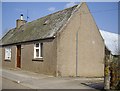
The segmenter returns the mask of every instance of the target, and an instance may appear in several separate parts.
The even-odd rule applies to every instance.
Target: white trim
[[[41,43],[35,43],[34,46],[34,58],[42,58],[44,57],[41,57],[41,51],[42,53],[41,49],[42,45],[41,47]],[[38,57],[36,55],[36,49],[40,50],[39,51],[39,53]],[[36,44],[39,44],[38,48],[37,46],[36,48]]]

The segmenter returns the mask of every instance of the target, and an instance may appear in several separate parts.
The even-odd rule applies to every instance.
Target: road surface
[[[2,78],[2,89],[31,89],[29,88],[19,84],[16,82],[9,80],[5,78],[0,77],[1,80]],[[0,85],[1,85],[1,84],[0,83]]]

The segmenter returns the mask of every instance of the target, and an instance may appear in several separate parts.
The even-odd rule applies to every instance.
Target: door
[[[17,45],[17,67],[20,68],[21,68],[21,45]]]

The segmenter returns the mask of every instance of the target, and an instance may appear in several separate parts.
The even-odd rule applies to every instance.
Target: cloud
[[[49,10],[47,11],[53,12],[57,9],[55,7],[51,7],[47,9]]]
[[[14,9],[19,12],[24,12],[27,11],[19,8]]]
[[[72,2],[70,2],[66,4],[65,7],[66,8],[72,7],[73,6],[77,4],[78,3]]]

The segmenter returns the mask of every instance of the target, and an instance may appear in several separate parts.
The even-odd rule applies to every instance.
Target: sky
[[[76,4],[78,4],[81,2],[2,2],[2,36],[11,29],[15,27],[16,25],[16,20],[20,18],[20,14],[22,14],[24,15],[24,19],[27,20],[27,16],[29,17],[28,20],[28,22],[32,21],[47,15],[55,12],[72,6]],[[91,12],[98,27],[100,29],[111,32],[116,33],[118,33],[118,3],[116,2],[87,2],[87,4]]]

